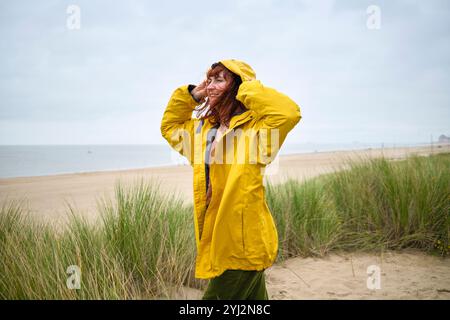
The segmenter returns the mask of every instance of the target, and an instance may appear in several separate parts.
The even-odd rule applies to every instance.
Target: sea
[[[76,173],[132,169],[174,165],[186,165],[187,161],[167,145],[151,144],[147,145],[0,145],[0,178],[24,177]],[[351,143],[316,143],[286,144],[282,146],[279,155],[347,150],[355,150],[373,148],[408,147],[430,145],[423,143],[368,143],[355,142]]]

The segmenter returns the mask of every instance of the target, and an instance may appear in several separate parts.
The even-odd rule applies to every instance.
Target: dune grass
[[[333,249],[358,250],[417,248],[425,251],[446,255],[449,251],[450,209],[450,154],[441,154],[429,157],[411,157],[403,161],[389,161],[383,158],[346,163],[347,169],[318,177],[302,183],[292,180],[280,185],[268,185],[266,194],[268,203],[276,220],[280,239],[280,259],[298,255],[323,255]]]
[[[176,196],[163,195],[159,193],[158,182],[146,183],[141,181],[127,190],[117,183],[114,201],[105,198],[99,205],[102,221],[94,224],[86,221],[69,207],[71,217],[66,229],[57,232],[49,226],[35,221],[22,211],[20,204],[12,203],[2,208],[0,218],[0,298],[5,299],[130,299],[171,298],[181,286],[199,286],[199,281],[194,279],[194,271],[195,247],[192,220],[192,205],[186,205]],[[79,289],[68,290],[67,279],[73,277],[73,272],[67,273],[69,265],[80,267],[82,284]]]
[[[181,286],[204,288],[205,282],[194,279],[195,247],[191,204],[186,204],[176,195],[160,194],[158,182],[141,180],[129,189],[117,184],[114,199],[105,199],[98,204],[102,219],[97,223],[88,223],[69,206],[71,219],[64,230],[56,231],[50,226],[31,219],[19,203],[12,202],[2,208],[0,214],[0,299],[155,299],[173,298]],[[279,261],[292,256],[324,255],[334,249],[359,250],[415,248],[443,255],[448,254],[450,219],[450,154],[442,154],[424,158],[412,157],[404,161],[370,160],[349,163],[345,170],[325,175],[303,182],[292,180],[280,185],[267,185],[266,190],[267,201],[276,221],[280,240]],[[82,272],[80,289],[68,289],[68,278],[73,279],[68,266],[78,266]]]

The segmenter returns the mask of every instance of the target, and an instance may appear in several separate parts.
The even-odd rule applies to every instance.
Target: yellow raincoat
[[[242,80],[236,99],[242,102],[248,110],[231,118],[229,128],[216,143],[224,142],[222,147],[216,147],[216,162],[211,162],[207,155],[216,129],[208,119],[202,121],[192,117],[193,110],[198,104],[188,91],[188,85],[177,88],[172,95],[163,116],[161,127],[161,134],[173,148],[188,159],[193,168],[194,210],[194,221],[197,250],[196,267],[196,277],[206,279],[220,276],[226,269],[243,270],[263,270],[272,265],[276,258],[278,247],[278,238],[274,221],[265,200],[265,189],[263,183],[264,167],[272,161],[289,132],[301,119],[299,106],[287,96],[271,88],[265,87],[255,77],[255,73],[249,65],[244,62],[232,59],[220,61],[227,68],[240,76]],[[207,177],[211,178],[212,193],[210,205],[206,208]],[[249,134],[236,134],[236,132],[252,132]]]

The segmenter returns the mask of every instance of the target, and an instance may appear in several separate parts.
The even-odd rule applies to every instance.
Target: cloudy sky
[[[296,0],[182,1],[59,1],[45,0],[39,1],[5,0],[0,3],[0,144],[133,144],[164,143],[159,131],[161,117],[171,93],[180,85],[200,82],[209,65],[219,60],[232,58],[246,61],[253,67],[262,83],[288,95],[300,105],[303,119],[288,137],[288,143],[359,142],[413,143],[427,142],[441,134],[450,134],[450,1],[376,1],[350,0],[302,1]],[[76,5],[80,12],[79,29],[72,29],[76,24],[76,14],[68,9],[70,5]],[[372,5],[378,6],[380,14],[367,8]]]

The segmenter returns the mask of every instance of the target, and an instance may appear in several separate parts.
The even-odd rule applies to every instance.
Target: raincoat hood
[[[227,60],[221,60],[220,63],[221,63],[228,69],[234,73],[240,76],[243,82],[245,81],[249,81],[257,79],[256,78],[256,74],[254,70],[245,62],[238,60],[233,59],[229,59]]]

